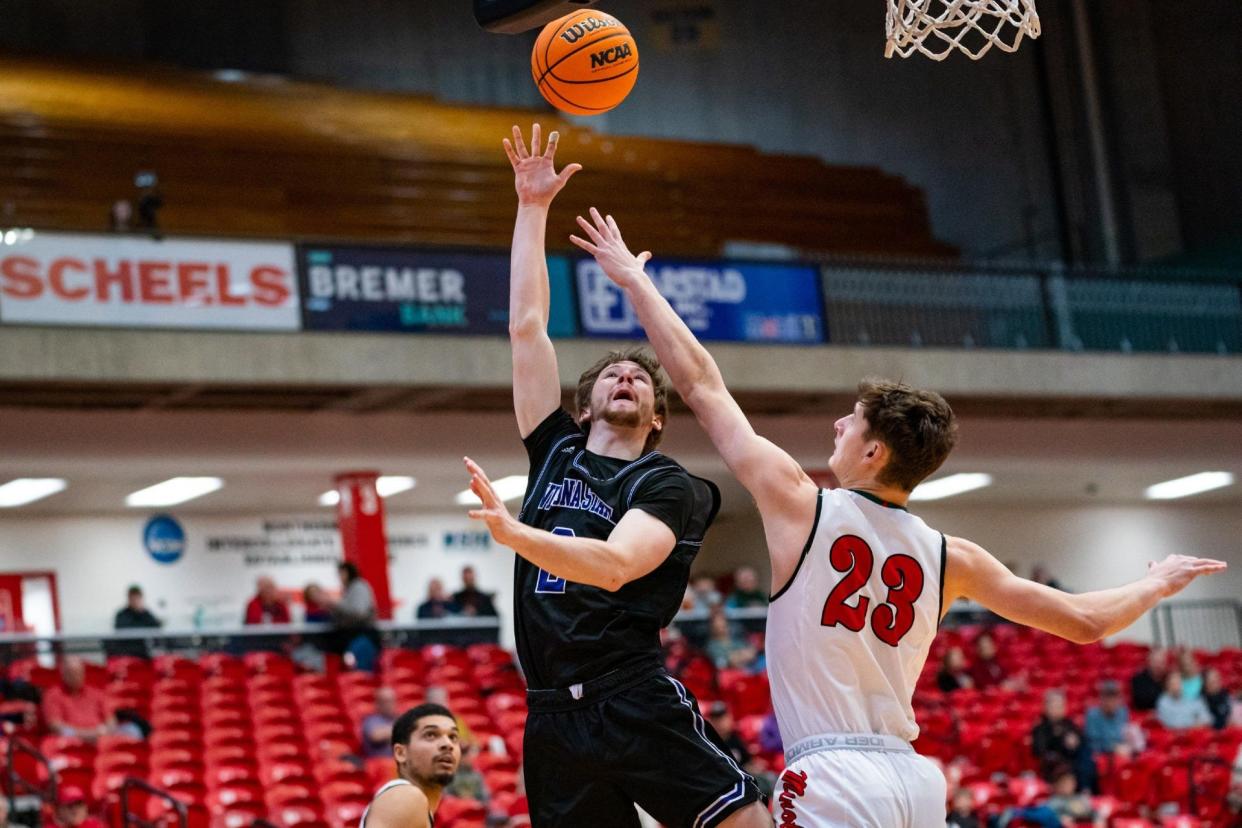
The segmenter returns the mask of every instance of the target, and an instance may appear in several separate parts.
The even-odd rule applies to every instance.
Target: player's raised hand
[[[628,249],[617,224],[611,215],[604,217],[593,206],[590,210],[591,222],[579,215],[576,219],[589,240],[574,235],[570,237],[571,242],[592,255],[610,279],[623,289],[632,286],[638,280],[647,278],[644,269],[645,265],[652,257],[651,253],[645,251],[636,256]]]
[[[514,125],[512,141],[507,138],[502,142],[515,173],[515,187],[521,204],[548,206],[573,175],[583,167],[576,163],[566,165],[559,174],[555,172],[554,161],[559,139],[559,132],[553,131],[548,138],[546,147],[540,152],[541,126],[537,123],[532,126],[530,146],[526,145],[519,127]]]
[[[1220,573],[1228,567],[1224,561],[1181,555],[1170,555],[1160,562],[1150,562],[1147,576],[1157,580],[1161,583],[1164,596],[1169,597],[1181,591],[1199,576]]]
[[[468,456],[462,459],[470,476],[470,489],[481,501],[481,507],[468,512],[469,518],[484,521],[495,540],[503,545],[508,545],[518,524],[494,489],[484,470]]]

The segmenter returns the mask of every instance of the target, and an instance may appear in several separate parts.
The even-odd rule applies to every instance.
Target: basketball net
[[[939,62],[956,50],[977,61],[994,46],[1006,52],[1016,52],[1024,37],[1037,38],[1040,34],[1040,22],[1035,6],[1035,0],[888,0],[886,57],[909,57],[917,52]]]

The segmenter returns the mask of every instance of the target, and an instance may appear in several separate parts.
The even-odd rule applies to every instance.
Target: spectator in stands
[[[1043,804],[1036,807],[1011,809],[1003,814],[998,824],[1002,827],[1017,819],[1046,828],[1059,828],[1089,824],[1103,828],[1105,821],[1096,813],[1090,797],[1085,791],[1081,792],[1075,774],[1064,768],[1053,781],[1051,795]]]
[[[742,566],[737,569],[734,576],[734,588],[725,602],[726,608],[739,609],[755,607],[768,607],[768,595],[759,585],[758,575],[754,568],[747,566]]]
[[[970,675],[972,683],[975,689],[981,690],[1003,685],[1007,678],[1007,672],[998,659],[996,645],[990,634],[983,633],[976,640],[976,657],[970,669]]]
[[[1043,716],[1032,732],[1032,750],[1039,763],[1042,777],[1050,782],[1054,781],[1062,770],[1068,767],[1074,773],[1080,788],[1090,790],[1094,787],[1095,779],[1094,763],[1081,731],[1075,723],[1067,717],[1065,692],[1058,690],[1049,690],[1045,695]]]
[[[390,756],[392,727],[399,714],[397,707],[397,695],[391,687],[381,686],[376,690],[375,701],[375,711],[364,718],[361,725],[361,742],[363,759],[369,759]]]
[[[109,212],[109,229],[113,232],[123,233],[132,231],[133,207],[132,202],[126,199],[119,199],[113,203]]]
[[[491,594],[480,591],[477,587],[475,569],[471,566],[466,566],[461,570],[463,588],[453,595],[452,599],[461,609],[462,614],[469,616],[482,617],[496,617],[497,613]]]
[[[473,759],[478,750],[478,745],[470,745],[462,747],[461,756],[457,770],[451,782],[444,790],[445,795],[461,799],[477,801],[485,805],[490,801],[490,793],[482,774],[473,766]]]
[[[109,712],[104,693],[98,689],[87,685],[85,665],[78,656],[65,656],[62,661],[61,670],[62,683],[46,689],[43,700],[43,716],[49,731],[57,735],[74,737],[92,742],[115,729],[115,721]]]
[[[450,698],[446,689],[441,686],[434,685],[426,687],[424,703],[429,704],[435,704],[450,709],[449,704]],[[469,747],[477,745],[473,732],[460,716],[455,716],[459,735],[459,742],[462,746],[463,752]]]
[[[268,576],[260,576],[256,583],[256,594],[247,605],[244,618],[244,625],[277,624],[290,624],[291,620],[289,609],[272,578]]]
[[[1192,651],[1188,649],[1182,649],[1178,659],[1180,672],[1182,679],[1182,689],[1184,697],[1193,699],[1199,697],[1203,691],[1204,680],[1200,666]]]
[[[964,653],[960,647],[951,647],[946,652],[943,658],[941,668],[937,675],[937,686],[942,692],[949,693],[961,689],[969,689],[973,687],[973,681],[968,671]]]
[[[1168,672],[1168,652],[1159,648],[1153,648],[1149,653],[1146,667],[1131,679],[1131,701],[1134,709],[1141,712],[1154,710],[1162,692]]]
[[[330,607],[331,601],[324,595],[322,587],[314,582],[310,582],[303,590],[304,619],[305,623],[329,623],[332,619]]]
[[[1173,670],[1166,678],[1165,691],[1159,698],[1156,708],[1158,718],[1167,729],[1185,729],[1201,726],[1206,726],[1212,723],[1211,715],[1202,697],[1188,698],[1184,692],[1181,674]]]
[[[88,804],[85,792],[77,786],[69,785],[63,787],[57,792],[55,812],[55,824],[61,828],[104,828],[103,822],[89,814]]]
[[[1032,568],[1031,580],[1057,590],[1063,590],[1061,584],[1051,575],[1043,564],[1037,564]]]
[[[709,720],[720,736],[724,744],[738,766],[751,773],[752,769],[747,766],[751,764],[752,759],[751,755],[745,744],[736,731],[735,722],[726,702],[718,700],[711,704],[709,711]]]
[[[1099,703],[1086,711],[1084,727],[1087,746],[1092,755],[1103,754],[1117,754],[1128,757],[1131,747],[1127,741],[1127,732],[1129,724],[1129,712],[1123,700],[1120,686],[1117,681],[1108,680],[1101,682],[1099,688]]]
[[[975,814],[974,799],[972,791],[966,788],[959,788],[953,795],[947,817],[947,828],[980,828],[980,822]]]
[[[432,578],[428,584],[427,599],[418,606],[416,613],[417,619],[429,619],[442,618],[461,614],[462,608],[447,593],[442,580],[438,578]]]
[[[695,605],[697,609],[708,610],[722,603],[724,599],[716,587],[715,581],[711,576],[701,575],[694,578],[691,585],[695,598]]]
[[[722,606],[718,605],[711,610],[709,621],[709,635],[705,650],[707,656],[718,669],[739,669],[748,670],[755,664],[757,652],[750,646],[734,631],[725,614]]]
[[[114,630],[125,630],[151,628],[159,629],[163,623],[146,608],[143,591],[140,586],[134,585],[128,589],[126,606],[117,612],[114,621]],[[108,642],[106,649],[109,655],[127,655],[148,658],[149,652],[145,641],[132,640]]]
[[[1229,691],[1224,687],[1220,671],[1215,668],[1209,668],[1204,674],[1204,682],[1202,696],[1212,718],[1212,724],[1215,729],[1222,730],[1230,724],[1232,701]]]
[[[333,650],[348,657],[356,668],[362,670],[372,670],[379,653],[380,641],[376,626],[377,610],[373,591],[369,583],[361,575],[356,565],[349,561],[343,561],[337,566],[342,585],[342,594],[340,599],[330,607],[335,630]]]

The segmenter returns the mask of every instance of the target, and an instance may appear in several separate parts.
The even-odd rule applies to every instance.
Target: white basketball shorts
[[[935,764],[915,752],[907,743],[893,737],[864,734],[827,734],[800,741],[786,752],[787,765],[773,793],[773,814],[777,828],[943,828],[946,818],[946,779]]]

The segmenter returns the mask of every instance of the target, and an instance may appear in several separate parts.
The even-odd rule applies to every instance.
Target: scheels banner
[[[647,265],[647,271],[661,293],[696,335],[705,340],[802,344],[823,343],[824,331],[819,271],[816,267],[781,264],[726,262],[679,262],[654,260]],[[622,291],[611,282],[594,260],[587,259],[577,262],[578,297],[583,335],[598,337],[639,338],[644,335],[633,307]]]
[[[506,253],[463,252],[352,246],[303,246],[300,253],[304,330],[411,332],[508,335],[509,257]],[[548,263],[552,300],[549,332],[554,337],[576,336],[567,260],[550,256]]]
[[[299,326],[299,302],[293,248],[291,244],[178,239],[154,240],[146,237],[48,233],[37,232],[11,246],[0,247],[0,323],[201,329],[296,330]]]

